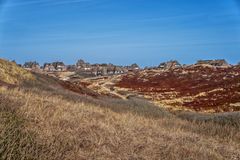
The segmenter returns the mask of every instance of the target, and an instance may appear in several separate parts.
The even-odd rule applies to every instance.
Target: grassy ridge
[[[18,155],[18,159],[40,159],[44,157],[43,159],[171,159],[235,159],[240,157],[240,132],[239,128],[227,125],[219,125],[215,123],[208,122],[208,123],[191,122],[179,119],[173,116],[167,116],[162,112],[151,114],[157,110],[150,108],[147,115],[141,113],[146,111],[137,105],[137,101],[123,103],[126,107],[121,110],[120,101],[104,101],[105,108],[100,104],[91,103],[89,97],[80,96],[69,92],[68,97],[59,89],[53,91],[38,89],[21,89],[8,90],[1,93],[0,97],[8,97],[8,101],[1,101],[1,108],[8,102],[9,106],[17,106],[13,113],[25,118],[23,122],[17,115],[9,119],[10,123],[15,123],[13,119],[17,119],[16,125],[20,127],[12,127],[11,133],[23,135],[28,132],[32,136],[15,136],[19,139],[16,147],[24,149],[14,155]],[[7,147],[3,145],[0,150],[4,150],[3,154],[10,159],[12,147]],[[12,144],[12,141],[5,140],[5,143]],[[132,106],[136,106],[132,110],[126,109]],[[22,148],[19,146],[27,146],[30,148]],[[5,125],[13,126],[8,123],[4,123]],[[27,155],[31,157],[26,158]]]
[[[6,61],[2,59],[0,59],[0,81],[10,84],[19,84],[24,81],[30,80],[34,80],[35,79],[33,75],[29,72],[17,66],[15,63]]]

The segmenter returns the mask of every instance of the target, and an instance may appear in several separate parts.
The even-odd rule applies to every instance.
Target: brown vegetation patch
[[[197,66],[197,67],[192,66],[192,67],[170,70],[172,71],[144,71],[133,74],[132,73],[125,76],[122,79],[117,85],[119,87],[129,88],[129,89],[138,91],[144,94],[153,96],[155,100],[158,96],[158,100],[172,100],[176,98],[190,97],[194,100],[190,101],[185,101],[181,104],[173,104],[176,105],[183,105],[183,106],[197,111],[212,110],[217,112],[230,111],[240,111],[240,107],[233,107],[229,104],[236,103],[240,101],[240,67],[238,66],[226,68],[218,68]],[[167,94],[170,92],[174,92],[176,94]],[[201,96],[196,96],[202,93],[205,93]]]
[[[17,85],[9,84],[0,80],[0,87],[6,88],[7,89],[11,89],[17,87]]]
[[[84,95],[88,95],[96,98],[96,97],[100,96],[99,94],[85,87],[89,84],[86,83],[78,82],[76,82],[62,81],[58,82],[66,89],[70,90],[77,93]]]

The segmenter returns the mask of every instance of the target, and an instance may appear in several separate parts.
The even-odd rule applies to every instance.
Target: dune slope
[[[239,125],[220,124],[213,122],[194,122],[180,119],[175,116],[170,114],[159,108],[142,100],[123,100],[111,98],[103,99],[75,93],[60,87],[52,87],[53,80],[50,84],[45,83],[41,85],[41,81],[33,86],[19,86],[15,88],[4,90],[0,90],[0,159],[45,159],[57,160],[62,159],[70,160],[93,159],[154,159],[173,160],[177,159],[188,160],[193,160],[197,159],[201,160],[240,159],[240,132]],[[44,76],[40,77],[43,81]]]

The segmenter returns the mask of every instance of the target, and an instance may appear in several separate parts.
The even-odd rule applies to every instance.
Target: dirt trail
[[[90,86],[89,84],[88,88],[93,90],[99,93],[100,94],[113,95],[111,96],[117,97],[122,99],[126,99],[127,97],[128,96],[118,93],[114,86],[115,86],[115,82],[119,81],[120,80],[120,76],[119,75],[117,76],[105,77],[101,77],[87,78],[81,81],[83,82],[90,83]]]

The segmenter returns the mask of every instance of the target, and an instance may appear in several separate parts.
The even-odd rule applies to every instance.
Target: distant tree
[[[77,61],[76,66],[83,66],[85,63],[85,61],[81,59]]]
[[[17,64],[15,60],[13,60],[10,62]]]
[[[108,65],[109,64],[103,63],[99,66],[107,67]]]
[[[76,66],[74,65],[67,65],[67,70],[71,71],[75,71],[76,70]]]
[[[25,68],[31,68],[39,66],[39,63],[35,61],[30,61],[28,62],[24,62],[26,63],[22,66]]]
[[[141,68],[138,66],[139,65],[135,63],[130,66],[132,68]]]
[[[51,64],[55,67],[53,68],[57,68],[57,66],[64,66],[66,65],[62,62],[60,62],[56,61],[58,62],[54,62]]]

